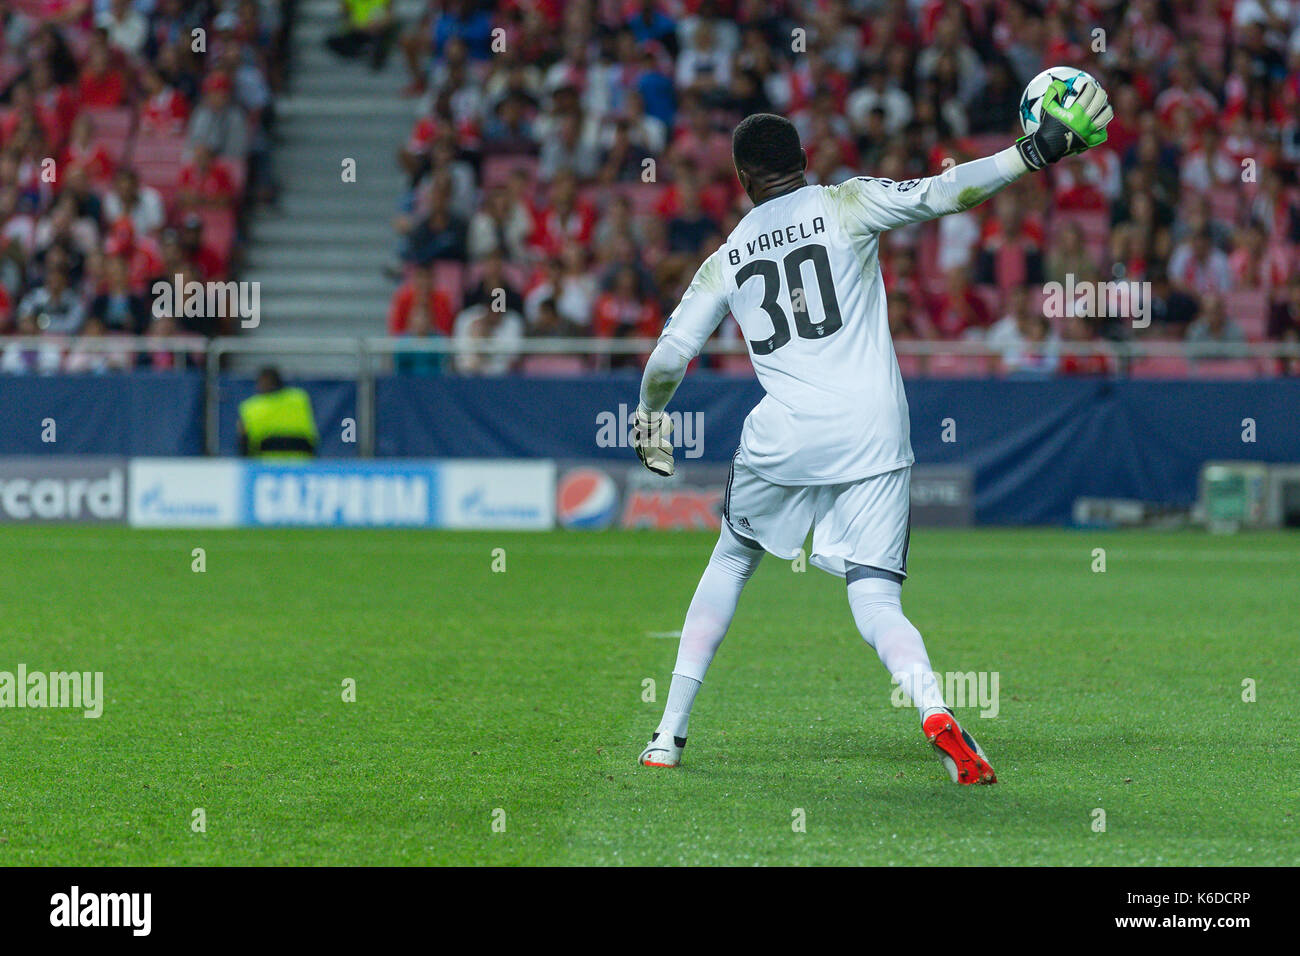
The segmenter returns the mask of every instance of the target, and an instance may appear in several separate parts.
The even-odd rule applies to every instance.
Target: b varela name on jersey
[[[761,233],[745,244],[745,256],[752,256],[758,252],[770,251],[785,245],[791,245],[827,231],[823,216],[816,216],[811,220]],[[731,265],[741,264],[742,256],[740,248],[729,248],[728,256]]]

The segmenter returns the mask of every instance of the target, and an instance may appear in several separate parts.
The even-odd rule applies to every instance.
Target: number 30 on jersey
[[[842,318],[833,283],[830,263],[826,247],[820,244],[811,244],[794,249],[779,262],[769,259],[752,260],[736,273],[737,288],[752,278],[760,277],[764,282],[761,307],[770,317],[774,332],[770,338],[748,341],[754,355],[768,355],[791,341],[790,321],[779,300],[782,289],[782,271],[788,288],[795,329],[802,339],[820,339],[832,334],[842,327]],[[811,321],[801,267],[808,261],[812,261],[825,319],[816,323]]]

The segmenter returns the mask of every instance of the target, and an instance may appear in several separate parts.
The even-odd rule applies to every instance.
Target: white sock
[[[664,713],[656,732],[669,734],[677,738],[683,738],[687,736],[690,713],[697,693],[702,684],[699,680],[694,679],[682,674],[675,673],[672,678],[669,694]]]
[[[698,585],[684,621],[669,697],[659,732],[670,732],[677,737],[685,737],[690,713],[696,694],[733,618],[741,592],[762,557],[763,552],[742,544],[724,523],[719,539]]]
[[[919,632],[904,615],[901,608],[901,586],[899,582],[877,577],[864,577],[852,581],[847,588],[850,607],[862,636],[877,652],[883,664],[923,716],[929,709],[946,707],[939,683],[932,671],[925,645]]]

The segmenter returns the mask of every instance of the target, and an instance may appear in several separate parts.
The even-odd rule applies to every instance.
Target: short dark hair
[[[798,133],[793,123],[783,117],[768,113],[756,113],[745,117],[737,126],[733,135],[733,157],[737,166],[752,175],[769,176],[798,171],[803,168],[802,149]]]
[[[283,380],[278,369],[273,366],[265,366],[259,370],[257,381],[257,389],[262,392],[277,391],[283,388]]]

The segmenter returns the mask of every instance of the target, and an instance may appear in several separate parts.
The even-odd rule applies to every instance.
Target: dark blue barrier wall
[[[0,455],[83,454],[137,456],[185,456],[205,454],[205,378],[202,372],[120,374],[116,375],[0,376]],[[343,442],[341,423],[345,418],[356,419],[356,387],[354,381],[293,381],[310,392],[321,437],[322,454],[331,457],[356,457],[357,444]],[[254,381],[250,378],[222,376],[220,386],[220,454],[232,456],[238,454],[236,424],[238,403],[253,393]],[[53,444],[41,441],[43,420],[54,419],[57,439]]]
[[[0,376],[0,455],[81,454],[159,456],[195,455],[203,452],[204,375],[197,372],[160,372],[134,375]],[[42,442],[42,421],[53,418],[56,426],[56,442]]]
[[[976,520],[994,523],[1054,523],[1068,521],[1073,500],[1085,494],[1187,504],[1195,499],[1198,468],[1208,458],[1300,462],[1300,381],[1220,382],[1111,381],[1074,379],[1045,381],[918,380],[907,383],[914,448],[918,462],[965,464],[975,469]],[[638,377],[613,375],[582,380],[414,378],[382,378],[377,386],[378,455],[481,457],[628,458],[628,448],[596,447],[597,414],[636,406]],[[673,409],[704,412],[703,461],[725,461],[732,456],[744,417],[763,394],[755,380],[698,374],[689,375],[672,403]],[[1256,422],[1256,442],[1242,442],[1243,420]],[[953,419],[956,441],[943,442],[943,420]]]
[[[1300,462],[1300,381],[1284,380],[1261,382],[1056,381],[1026,382],[928,380],[908,383],[913,445],[918,461],[967,464],[975,470],[976,520],[995,523],[1055,523],[1068,521],[1073,500],[1080,496],[1129,497],[1147,501],[1189,505],[1196,498],[1199,469],[1206,459]],[[943,443],[940,422],[949,416],[955,420],[957,443]],[[1243,421],[1248,418],[1255,422],[1255,442],[1243,442]]]
[[[1067,381],[919,381],[908,382],[914,448],[918,462],[965,464],[974,469],[977,520],[994,523],[1054,523],[1068,521],[1074,498],[1089,495],[1187,504],[1195,498],[1198,469],[1208,458],[1300,462],[1300,379],[1247,382]],[[598,415],[635,407],[639,377],[627,373],[574,380],[387,377],[376,382],[377,455],[397,457],[524,457],[628,460],[630,448],[597,446]],[[201,373],[150,373],[124,376],[0,377],[0,455],[83,454],[138,456],[202,455],[205,385]],[[687,377],[672,408],[704,414],[703,461],[729,460],[745,416],[763,394],[754,380],[698,373]],[[304,382],[312,396],[326,457],[353,457],[357,446],[342,441],[340,421],[356,415],[356,388],[351,381]],[[235,408],[252,390],[251,380],[223,376],[220,397],[222,454],[235,454]],[[57,443],[41,442],[42,420],[56,421]],[[1242,442],[1243,419],[1255,421],[1255,443]],[[943,442],[944,420],[953,419],[956,441]]]

